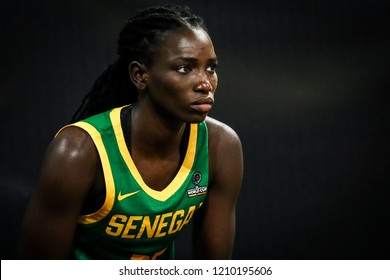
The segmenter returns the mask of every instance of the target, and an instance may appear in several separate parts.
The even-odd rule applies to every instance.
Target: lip
[[[191,104],[191,107],[197,111],[204,113],[206,113],[210,111],[213,105],[214,101],[214,99],[210,97],[206,97],[208,98],[203,98],[199,99]]]

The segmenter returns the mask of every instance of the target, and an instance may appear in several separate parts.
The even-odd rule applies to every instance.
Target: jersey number
[[[132,255],[131,260],[155,260],[165,252],[167,248],[164,249],[153,254],[153,255],[151,258],[149,255],[135,254]]]

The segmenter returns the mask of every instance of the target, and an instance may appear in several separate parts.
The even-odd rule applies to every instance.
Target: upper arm
[[[19,247],[19,258],[34,258],[57,259],[66,258],[71,247],[76,226],[83,202],[93,183],[96,173],[98,158],[97,152],[92,140],[86,132],[76,127],[70,127],[63,130],[50,144],[46,152],[40,172],[37,185],[31,198],[23,221]]]
[[[241,143],[239,138],[235,132],[229,127],[221,123],[209,119],[208,125],[209,129],[209,150],[210,176],[208,192],[205,202],[195,217],[194,230],[194,255],[198,258],[205,258],[224,259],[231,258],[234,240],[235,230],[235,218],[236,204],[241,185],[243,173],[243,156]],[[198,240],[197,236],[202,236]]]

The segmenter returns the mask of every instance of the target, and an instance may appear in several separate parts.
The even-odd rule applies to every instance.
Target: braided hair
[[[104,72],[97,79],[91,89],[83,99],[80,106],[73,116],[71,122],[77,121],[113,108],[137,102],[138,97],[138,93],[136,88],[130,80],[128,69],[129,64],[133,61],[137,61],[146,65],[153,63],[153,47],[158,46],[162,41],[162,36],[164,32],[181,28],[201,28],[207,32],[207,29],[202,18],[191,13],[188,7],[167,5],[163,6],[155,6],[136,12],[127,22],[119,34],[117,51],[118,57],[114,63],[108,66]]]

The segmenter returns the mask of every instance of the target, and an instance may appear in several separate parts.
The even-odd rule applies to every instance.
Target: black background
[[[34,186],[45,149],[56,131],[70,120],[80,101],[97,77],[116,57],[116,38],[126,19],[137,9],[155,4],[170,3],[186,4],[203,17],[208,25],[219,60],[219,86],[214,109],[210,115],[228,124],[237,131],[243,143],[245,162],[245,175],[238,203],[236,243],[233,258],[238,259],[389,259],[389,174],[388,170],[389,152],[389,112],[385,96],[389,94],[389,41],[386,19],[389,13],[384,1],[335,1],[211,1],[207,0],[181,1],[88,1],[84,0],[54,1],[7,1],[1,1],[0,17],[1,23],[0,123],[1,251],[1,259],[16,258],[16,242],[23,213]],[[178,259],[188,259],[192,255],[188,230],[178,242],[177,255]]]

